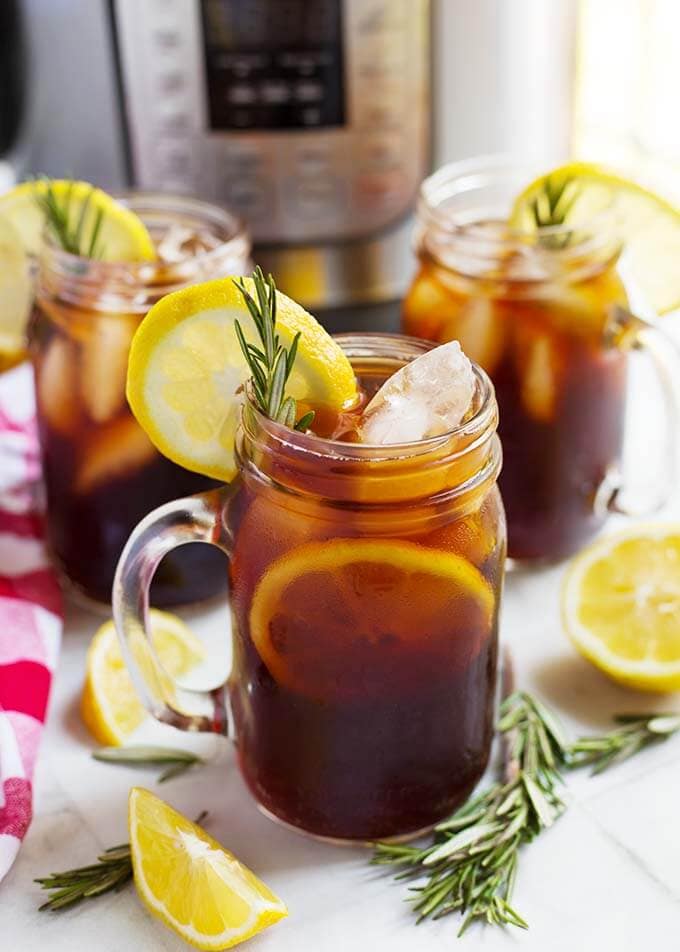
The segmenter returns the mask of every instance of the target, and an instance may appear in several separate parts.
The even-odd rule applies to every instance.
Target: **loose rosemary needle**
[[[620,726],[602,736],[584,737],[577,740],[569,749],[569,766],[575,768],[588,765],[592,767],[592,773],[597,774],[631,757],[639,751],[647,747],[667,740],[674,734],[680,732],[680,714],[622,714],[614,718]]]
[[[40,911],[48,910],[57,911],[74,905],[85,899],[91,899],[110,891],[119,891],[133,876],[131,853],[129,843],[124,843],[106,850],[98,856],[96,863],[65,871],[51,874],[47,877],[34,879],[43,889],[53,894],[39,907]],[[200,825],[208,815],[204,810],[194,821]]]
[[[195,753],[180,749],[138,745],[132,745],[125,747],[104,747],[92,753],[94,759],[108,763],[130,766],[152,766],[165,768],[157,778],[161,783],[180,775],[195,765],[202,765],[206,762]]]

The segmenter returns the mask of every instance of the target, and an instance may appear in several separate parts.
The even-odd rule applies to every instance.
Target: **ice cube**
[[[468,298],[457,314],[444,325],[442,336],[458,340],[464,353],[486,370],[492,376],[504,355],[506,332],[506,322],[499,308],[492,298],[483,296]]]
[[[76,475],[75,490],[79,493],[88,493],[123,477],[133,476],[138,470],[153,460],[157,452],[134,418],[126,413],[115,420],[92,430],[88,440],[82,446],[81,462]],[[151,484],[148,488],[153,495],[154,488]]]
[[[517,372],[520,379],[521,399],[525,411],[535,420],[545,424],[551,423],[554,419],[560,391],[560,383],[562,375],[562,362],[559,346],[550,332],[527,329],[523,332],[516,328],[515,353]]]
[[[82,397],[89,416],[95,423],[103,423],[113,418],[125,404],[125,387],[129,349],[136,326],[136,319],[123,315],[99,315],[93,314],[90,333],[83,345],[81,372],[81,385]]]
[[[432,349],[404,366],[386,381],[367,406],[360,425],[360,435],[363,442],[384,444],[416,441],[448,432],[459,424],[469,410],[475,391],[475,378],[471,363],[462,350],[457,340]]]
[[[181,262],[191,255],[191,245],[195,243],[197,237],[194,230],[178,223],[172,223],[159,242],[157,248],[158,257],[165,263],[171,264]]]
[[[51,428],[64,435],[73,434],[77,428],[81,418],[82,408],[77,386],[78,376],[78,352],[76,344],[71,340],[57,335],[50,342],[43,357],[38,363],[36,368],[38,408],[41,416]]]

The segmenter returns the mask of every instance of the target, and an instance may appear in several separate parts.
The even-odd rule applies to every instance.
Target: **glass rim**
[[[431,454],[462,438],[470,437],[471,441],[462,446],[458,452],[449,455],[449,459],[469,453],[476,448],[479,439],[484,439],[496,430],[498,414],[493,383],[482,367],[471,361],[477,384],[478,404],[471,417],[442,434],[417,440],[390,444],[353,443],[321,437],[313,433],[296,431],[272,420],[263,413],[249,394],[247,406],[260,428],[281,446],[294,453],[332,460],[336,463],[378,462],[388,464]],[[387,333],[356,332],[333,335],[349,358],[372,355],[379,359],[398,359],[403,355],[405,363],[414,358],[438,346],[432,342],[407,335]],[[248,431],[245,411],[242,417],[243,428]],[[361,349],[362,353],[351,353],[352,345]]]
[[[464,195],[473,190],[491,186],[511,177],[522,179],[525,187],[546,171],[546,164],[530,158],[522,158],[511,153],[498,153],[454,161],[444,165],[429,176],[421,184],[418,200],[418,216],[427,229],[433,228],[443,235],[454,238],[466,247],[483,246],[488,256],[495,250],[530,247],[538,253],[565,258],[583,257],[613,245],[618,249],[616,235],[612,233],[613,203],[600,209],[588,220],[577,225],[564,223],[540,228],[540,237],[564,238],[568,236],[571,241],[563,247],[549,247],[537,245],[537,233],[505,225],[502,236],[490,237],[488,232],[482,233],[482,226],[489,218],[468,222],[456,221],[450,210],[445,212],[447,201]],[[516,195],[521,194],[521,186]]]
[[[141,261],[103,261],[71,253],[59,247],[45,231],[39,256],[40,262],[66,277],[77,280],[81,278],[93,283],[117,284],[124,289],[136,285],[147,286],[160,276],[164,277],[163,284],[172,284],[175,279],[186,280],[186,268],[206,268],[229,252],[250,254],[251,242],[245,221],[225,207],[190,196],[147,190],[131,190],[112,192],[111,197],[136,213],[144,220],[144,214],[172,217],[172,215],[193,215],[205,225],[212,225],[224,231],[224,235],[216,246],[185,257],[176,262],[164,262],[157,259]]]

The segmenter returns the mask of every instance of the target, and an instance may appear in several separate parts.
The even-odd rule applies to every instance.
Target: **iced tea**
[[[241,769],[258,803],[273,816],[313,834],[339,839],[368,839],[406,835],[433,825],[466,798],[484,771],[491,741],[497,648],[497,619],[505,546],[503,513],[495,483],[500,462],[493,391],[480,373],[473,416],[454,433],[404,447],[372,447],[356,442],[358,407],[336,419],[316,420],[323,437],[298,434],[271,423],[247,405],[239,445],[240,471],[225,515],[231,544],[230,587],[233,618],[234,656],[230,691]],[[427,345],[402,338],[349,336],[341,338],[367,398],[402,364],[425,350]]]
[[[136,264],[120,264],[79,258],[47,245],[40,262],[31,347],[35,369],[39,428],[47,493],[49,541],[53,555],[74,590],[97,602],[110,602],[112,580],[118,558],[133,527],[150,510],[167,501],[206,489],[212,481],[179,467],[159,454],[131,415],[125,396],[128,349],[136,327],[153,302],[168,292],[195,281],[246,271],[249,264],[249,242],[239,223],[225,211],[200,202],[165,196],[137,195],[128,202],[146,224],[158,249],[159,261]],[[203,546],[187,546],[165,558],[154,580],[153,601],[161,606],[199,600],[215,594],[226,586],[224,556]]]
[[[491,375],[501,413],[499,429],[505,459],[499,483],[508,519],[509,556],[523,560],[559,559],[576,551],[595,534],[606,515],[594,505],[600,487],[620,461],[623,437],[627,362],[625,353],[608,342],[608,331],[615,306],[627,306],[626,290],[616,269],[619,249],[603,237],[577,236],[543,245],[514,235],[503,219],[491,216],[500,195],[494,177],[457,177],[453,166],[449,176],[438,173],[437,189],[427,189],[418,241],[419,269],[403,304],[403,327],[407,333],[441,343],[458,338],[464,351]]]

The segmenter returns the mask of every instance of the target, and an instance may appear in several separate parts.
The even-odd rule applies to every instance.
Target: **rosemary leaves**
[[[600,773],[614,765],[622,762],[646,747],[667,740],[674,734],[680,732],[680,714],[621,714],[614,718],[620,726],[601,736],[579,738],[569,749],[569,767],[591,766],[593,774]]]
[[[206,762],[198,755],[188,751],[172,748],[137,745],[131,745],[126,747],[104,747],[92,753],[92,757],[98,761],[129,766],[148,766],[165,768],[158,777],[159,782],[164,782],[180,775],[195,765],[202,765]]]
[[[296,421],[297,408],[295,400],[285,394],[285,388],[294,365],[300,336],[298,331],[288,349],[282,345],[276,332],[276,289],[272,275],[266,278],[258,266],[253,273],[253,280],[257,301],[249,292],[242,281],[234,281],[243,297],[257,330],[261,347],[247,342],[240,323],[236,319],[235,327],[240,346],[251,373],[253,392],[259,407],[269,418],[286,426],[302,431],[306,430],[314,419],[314,411],[309,411]]]
[[[46,877],[34,879],[43,889],[53,894],[39,907],[40,911],[57,911],[74,905],[85,899],[95,898],[107,892],[120,890],[132,878],[133,870],[130,846],[127,842],[106,850],[98,856],[95,863],[85,866],[51,874]],[[203,811],[194,821],[200,825],[207,816],[207,812]]]
[[[506,748],[504,777],[464,805],[435,829],[433,843],[425,847],[377,843],[372,860],[373,864],[399,867],[398,880],[426,877],[424,883],[412,887],[412,902],[418,921],[458,912],[463,916],[459,936],[477,919],[493,925],[511,925],[527,929],[527,923],[511,903],[520,849],[553,824],[566,808],[559,792],[562,771],[590,765],[595,774],[625,760],[647,747],[680,732],[680,714],[618,715],[618,727],[602,736],[584,737],[570,745],[553,713],[532,695],[518,691],[502,702],[498,727]]]
[[[45,218],[45,226],[58,246],[70,254],[100,260],[105,252],[101,237],[101,230],[104,214],[103,208],[94,206],[93,199],[97,190],[93,185],[85,198],[74,202],[74,192],[75,182],[69,182],[63,196],[59,196],[50,179],[41,180],[44,184],[44,190],[36,190],[36,201]]]
[[[396,865],[404,868],[397,878],[405,879],[424,874],[428,877],[424,884],[415,887],[413,902],[419,921],[429,917],[438,918],[455,911],[464,915],[459,936],[476,920],[527,928],[527,924],[511,903],[520,849],[556,820],[565,808],[558,791],[561,780],[560,770],[566,765],[567,745],[560,727],[547,709],[530,695],[518,691],[508,697],[501,706],[499,729],[507,745],[507,762],[504,778],[467,803],[450,818],[436,828],[433,845],[423,848],[401,845],[377,844],[372,863]]]

